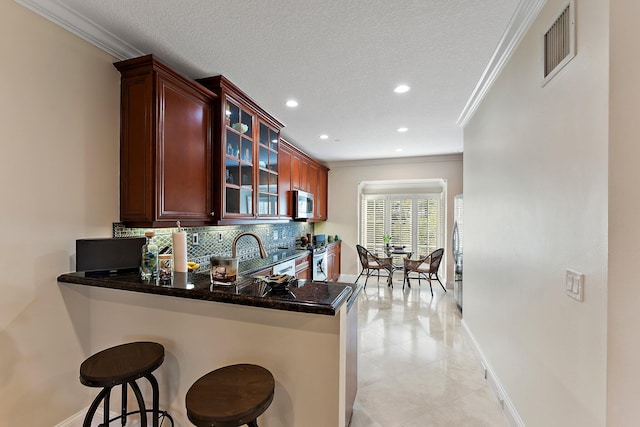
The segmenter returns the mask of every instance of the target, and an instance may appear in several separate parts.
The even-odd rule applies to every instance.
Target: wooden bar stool
[[[251,427],[258,427],[257,419],[270,405],[274,396],[275,381],[271,372],[260,366],[249,364],[239,364],[219,368],[201,377],[191,386],[186,395],[186,406],[188,419],[197,427],[238,427],[246,424]]]
[[[147,427],[147,412],[153,412],[153,427],[158,427],[160,416],[169,418],[173,427],[173,418],[165,411],[159,412],[159,392],[157,380],[151,373],[164,362],[164,347],[158,343],[150,342],[133,342],[112,347],[95,354],[84,361],[80,367],[80,382],[86,386],[103,388],[93,401],[84,419],[83,427],[90,427],[93,418],[100,403],[104,400],[104,417],[102,426],[108,426],[111,421],[121,419],[122,426],[124,426],[128,415],[140,413],[140,427]],[[109,408],[111,388],[122,385],[122,394],[121,415],[109,420],[110,413]],[[147,410],[139,387],[135,381],[143,376],[151,383],[153,397],[152,410]],[[131,387],[137,400],[139,408],[137,411],[127,412],[127,384]]]

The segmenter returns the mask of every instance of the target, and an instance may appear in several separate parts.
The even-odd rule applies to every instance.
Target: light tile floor
[[[428,282],[423,281],[419,288],[416,280],[411,288],[402,289],[402,277],[395,276],[393,289],[386,286],[386,278],[371,277],[359,298],[358,390],[350,427],[420,427],[431,426],[454,427],[508,427],[508,423],[500,408],[497,398],[484,378],[481,366],[461,325],[461,317],[450,290],[445,294],[438,282],[434,283],[434,297],[430,294]]]

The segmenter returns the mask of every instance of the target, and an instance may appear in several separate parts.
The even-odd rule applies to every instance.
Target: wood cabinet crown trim
[[[331,170],[326,165],[322,163],[318,160],[312,157],[301,149],[291,143],[281,136],[280,139],[281,147],[285,147],[285,149],[289,149],[290,152],[294,151],[298,154],[302,156],[316,164],[317,166],[322,168],[327,171]]]
[[[255,101],[251,98],[235,84],[222,75],[218,75],[195,80],[218,95],[218,96],[222,96],[222,92],[230,93],[235,100],[244,104],[250,108],[256,113],[266,120],[266,122],[272,126],[279,128],[285,127],[285,125],[266,111]]]
[[[112,64],[120,72],[122,76],[129,76],[142,75],[152,71],[161,72],[166,75],[169,75],[180,80],[184,84],[189,86],[197,92],[213,99],[217,99],[218,95],[206,87],[196,81],[181,74],[164,64],[151,54],[140,57],[121,61]]]

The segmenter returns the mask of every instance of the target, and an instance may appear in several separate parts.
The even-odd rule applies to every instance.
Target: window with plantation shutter
[[[403,245],[409,248],[412,244],[413,236],[413,206],[412,199],[400,196],[401,197],[389,197],[390,208],[388,229],[388,233],[391,237],[391,243],[394,245]]]
[[[417,200],[417,218],[418,222],[417,231],[417,249],[419,254],[428,254],[432,252],[436,249],[442,246],[442,232],[441,232],[443,216],[442,204],[439,199],[431,198]]]
[[[362,246],[369,248],[383,247],[384,243],[383,238],[385,234],[385,198],[369,197],[371,198],[363,198],[362,208],[363,216],[361,223],[362,227],[361,234],[366,243]]]
[[[443,192],[422,194],[395,194],[399,191],[395,188],[392,194],[361,194],[360,243],[369,250],[380,254],[384,254],[384,235],[391,236],[391,245],[403,245],[414,253],[414,259],[419,255],[425,255],[444,245],[444,200]]]

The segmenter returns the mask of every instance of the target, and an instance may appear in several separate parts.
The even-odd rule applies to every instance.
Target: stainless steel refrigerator
[[[463,223],[463,194],[459,194],[454,197],[454,224],[452,234],[452,246],[453,258],[455,263],[454,268],[454,298],[459,309],[462,313],[463,297],[463,232],[464,228]]]

